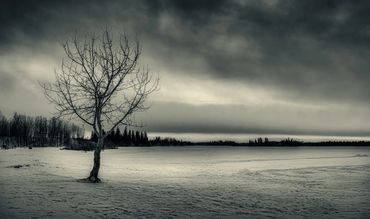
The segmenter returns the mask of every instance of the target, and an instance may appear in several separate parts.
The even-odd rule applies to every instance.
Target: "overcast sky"
[[[319,0],[235,0],[225,1],[177,0],[117,1],[29,1],[4,0],[0,7],[0,110],[9,116],[15,111],[32,115],[43,115],[50,116],[53,112],[53,107],[47,103],[37,83],[38,80],[53,80],[54,70],[59,68],[64,54],[60,44],[77,32],[81,34],[99,33],[107,27],[116,32],[125,32],[130,36],[139,38],[143,51],[140,64],[149,66],[152,72],[161,74],[160,91],[151,96],[152,109],[137,116],[137,120],[145,124],[148,131],[161,132],[242,133],[333,135],[353,135],[370,136],[370,1],[337,0],[333,1]]]

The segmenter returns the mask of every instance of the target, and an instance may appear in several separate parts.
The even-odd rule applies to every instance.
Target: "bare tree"
[[[100,167],[100,154],[104,144],[104,140],[107,135],[119,125],[124,125],[128,126],[133,125],[132,115],[136,112],[145,110],[149,107],[144,104],[150,94],[156,90],[159,82],[158,77],[153,77],[147,68],[143,68],[139,66],[139,58],[142,51],[137,40],[132,44],[130,44],[126,35],[120,35],[115,42],[113,39],[113,34],[106,30],[100,38],[93,35],[89,37],[84,37],[81,41],[76,35],[70,40],[62,44],[67,58],[62,60],[61,70],[55,72],[55,83],[41,83],[48,100],[55,105],[59,116],[63,117],[68,116],[78,118],[91,127],[98,137],[98,141],[94,153],[94,164],[89,176],[87,179],[92,182],[99,182],[98,174]]]

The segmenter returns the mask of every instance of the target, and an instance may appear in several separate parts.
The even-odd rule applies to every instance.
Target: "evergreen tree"
[[[137,130],[135,133],[135,145],[140,145],[141,143],[141,136],[139,131]]]
[[[128,144],[128,136],[127,127],[125,127],[122,138],[122,143],[124,144]]]
[[[95,132],[93,130],[91,134],[90,140],[94,142],[97,142],[98,138]]]
[[[140,133],[140,144],[143,144],[141,145],[145,144],[144,133],[142,130]]]
[[[122,136],[121,137],[121,132],[119,128],[120,127],[117,127],[114,138],[114,141],[113,142],[118,145],[120,144]]]
[[[144,132],[144,142],[147,143],[148,143],[148,141],[147,132]]]
[[[128,134],[127,144],[130,145],[132,144],[134,139],[133,134],[134,133],[130,130],[129,129]]]

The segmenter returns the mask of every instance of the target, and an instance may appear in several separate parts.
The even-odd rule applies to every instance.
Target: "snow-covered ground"
[[[0,218],[138,218],[255,218],[281,217],[296,218],[370,218],[370,147],[299,147],[295,148],[261,147],[153,147],[149,148],[125,148],[104,151],[102,155],[101,177],[104,183],[97,184],[81,183],[76,180],[87,176],[92,164],[93,152],[66,151],[55,148],[14,149],[0,151]]]

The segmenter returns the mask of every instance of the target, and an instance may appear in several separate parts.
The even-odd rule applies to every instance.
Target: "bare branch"
[[[55,83],[40,83],[49,102],[54,104],[59,116],[75,116],[92,127],[97,135],[103,138],[112,130],[121,125],[133,125],[133,113],[145,110],[149,108],[145,103],[149,95],[157,90],[159,81],[158,77],[153,77],[148,68],[143,68],[139,67],[139,60],[141,53],[141,48],[137,40],[131,45],[127,36],[122,34],[115,42],[112,34],[107,30],[103,32],[100,38],[93,35],[88,38],[79,39],[76,34],[62,45],[67,58],[62,60],[60,71],[55,72]],[[107,130],[106,135],[103,134],[103,130]]]

